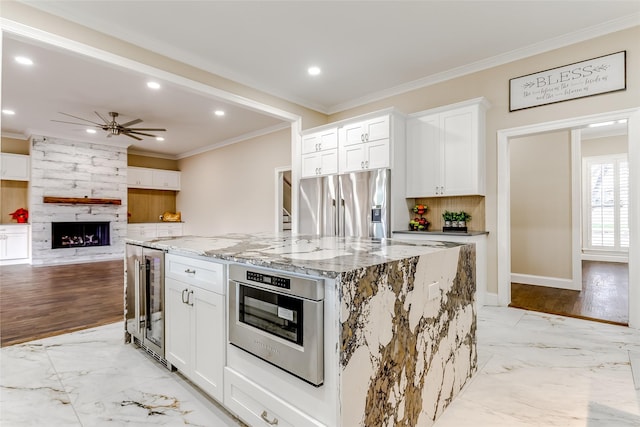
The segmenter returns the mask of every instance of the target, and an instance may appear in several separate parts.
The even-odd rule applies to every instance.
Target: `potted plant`
[[[447,210],[446,209],[442,215],[444,223],[444,227],[450,228],[451,226],[452,228],[452,222],[454,219],[454,213]]]
[[[457,214],[458,227],[462,228],[466,228],[466,223],[471,219],[471,215],[470,215],[464,211],[462,211],[458,213]]]

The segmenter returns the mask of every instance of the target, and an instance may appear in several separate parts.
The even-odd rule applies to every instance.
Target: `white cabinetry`
[[[155,189],[180,191],[180,172],[167,170],[145,168],[133,167],[127,167],[127,183],[129,188]]]
[[[390,166],[390,115],[386,115],[346,125],[339,129],[339,134],[338,138],[339,146],[339,172],[344,173],[370,169],[385,168]]]
[[[159,237],[181,236],[183,233],[183,223],[162,222],[164,223],[135,223],[127,225],[127,237],[132,238],[139,238],[142,240],[151,239]]]
[[[303,178],[312,176],[334,174],[338,172],[338,139],[337,128],[332,128],[312,133],[307,135],[303,135],[302,140],[301,175]]]
[[[407,120],[407,135],[406,198],[475,195],[485,195],[485,111],[487,104],[483,97],[449,106],[414,114]]]
[[[27,224],[18,224],[14,225],[4,225],[0,226],[0,261],[11,261],[28,260],[29,256],[29,234],[30,226]]]
[[[242,375],[230,368],[225,368],[225,406],[250,425],[275,425],[279,427],[320,426],[324,425],[261,387]]]
[[[30,158],[28,155],[24,155],[5,153],[0,153],[0,179],[5,180],[30,181]]]
[[[217,262],[168,254],[165,265],[166,353],[167,360],[209,395],[221,402],[223,401],[223,372],[225,361],[225,302],[224,291],[225,265]]]

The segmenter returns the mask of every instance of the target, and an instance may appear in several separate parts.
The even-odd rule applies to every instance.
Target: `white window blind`
[[[628,250],[629,242],[628,214],[629,194],[628,188],[629,182],[628,162],[625,156],[618,155],[612,156],[592,157],[585,159],[589,193],[586,202],[587,248],[599,250],[624,251]]]

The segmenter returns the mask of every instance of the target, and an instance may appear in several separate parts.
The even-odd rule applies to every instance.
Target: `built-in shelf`
[[[56,203],[79,204],[100,204],[121,205],[122,203],[121,199],[94,198],[90,198],[86,197],[82,198],[60,197],[55,197],[43,196],[43,203]]]

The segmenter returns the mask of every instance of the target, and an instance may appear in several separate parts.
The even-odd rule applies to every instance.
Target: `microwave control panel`
[[[268,275],[266,274],[248,271],[246,273],[246,279],[251,281],[270,285],[285,289],[290,289],[290,279],[281,277]]]

